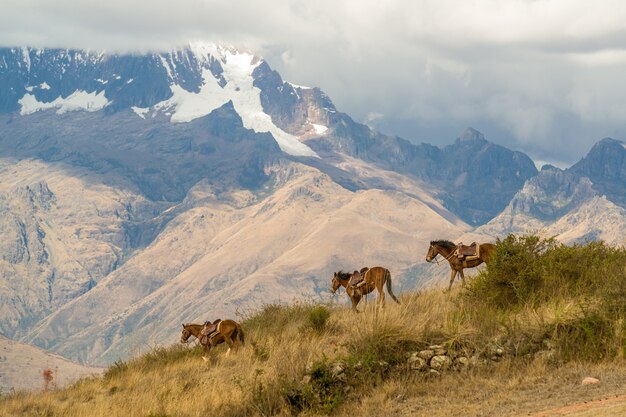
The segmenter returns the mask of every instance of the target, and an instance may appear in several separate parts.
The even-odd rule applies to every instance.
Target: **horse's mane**
[[[456,245],[452,242],[448,240],[438,240],[436,241],[431,241],[430,244],[432,245],[439,246],[450,249],[454,249],[457,245]]]
[[[350,273],[345,272],[341,270],[336,273],[340,279],[348,279],[350,278],[352,274]]]

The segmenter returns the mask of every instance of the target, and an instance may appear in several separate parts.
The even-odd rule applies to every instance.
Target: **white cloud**
[[[172,48],[194,38],[234,44],[261,53],[288,80],[298,84],[322,87],[341,109],[359,120],[367,120],[370,114],[385,114],[384,119],[372,121],[387,133],[438,144],[451,141],[468,124],[483,130],[488,139],[522,150],[532,151],[545,159],[576,160],[589,150],[591,143],[604,136],[626,137],[626,85],[621,81],[626,70],[626,3],[614,0],[480,0],[469,2],[450,0],[393,1],[365,0],[340,1],[278,0],[176,0],[97,1],[93,0],[3,0],[0,12],[0,44],[7,46],[25,45],[135,51]]]
[[[381,113],[373,112],[369,112],[371,113],[368,113],[365,120],[365,124],[373,128],[375,128],[377,122],[384,119],[384,115]]]

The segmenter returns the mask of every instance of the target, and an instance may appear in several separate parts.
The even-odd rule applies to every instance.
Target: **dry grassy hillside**
[[[451,295],[436,289],[401,296],[401,306],[389,301],[385,309],[377,309],[371,301],[361,314],[352,314],[346,307],[314,304],[266,305],[261,311],[242,320],[247,344],[236,354],[225,356],[223,347],[212,351],[208,362],[203,362],[199,348],[176,345],[156,349],[131,361],[114,363],[102,378],[86,379],[66,389],[44,393],[11,395],[0,399],[0,416],[185,416],[356,415],[501,416],[528,415],[568,404],[626,393],[626,314],[626,251],[594,243],[582,246],[565,246],[531,237],[519,238],[512,236],[500,242],[494,263],[471,281],[466,289],[455,288]],[[449,360],[435,372],[434,358],[425,364],[416,359],[430,349],[442,350],[436,354]],[[586,376],[598,377],[600,384],[584,386],[579,383]]]

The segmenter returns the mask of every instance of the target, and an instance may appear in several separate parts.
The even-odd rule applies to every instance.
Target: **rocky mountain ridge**
[[[626,202],[623,198],[626,194],[626,143],[606,137],[594,145],[588,154],[572,167],[564,170],[551,166],[544,166],[537,176],[528,180],[502,213],[488,223],[476,229],[476,233],[491,236],[500,236],[510,233],[538,233],[548,236],[554,236],[567,243],[585,242],[592,240],[603,240],[611,244],[622,246],[626,244],[623,231],[626,230]]]

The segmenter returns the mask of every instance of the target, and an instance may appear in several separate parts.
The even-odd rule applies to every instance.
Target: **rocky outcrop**
[[[486,366],[501,361],[506,357],[520,355],[513,343],[497,336],[481,349],[456,351],[440,345],[432,345],[425,349],[408,353],[406,364],[408,368],[428,376],[438,376],[444,372],[451,371],[460,372],[476,366]],[[523,354],[530,359],[549,361],[554,359],[556,352],[552,343],[548,338],[539,343],[528,342],[527,351]]]
[[[271,116],[274,123],[283,130],[297,136],[314,135],[321,132],[316,131],[315,124],[325,129],[330,125],[332,115],[337,112],[332,102],[320,89],[297,86],[283,80],[277,72],[271,69],[267,63],[263,62],[253,71],[254,85],[261,90],[261,101],[264,111]]]
[[[459,371],[467,368],[472,361],[475,362],[476,358],[471,359],[464,354],[456,353],[451,351],[440,345],[432,345],[426,349],[409,353],[407,364],[409,369],[426,373],[430,375],[437,375],[449,370],[455,370]]]
[[[626,209],[626,143],[610,138],[606,138],[601,140],[593,146],[589,153],[580,161],[567,170],[579,176],[588,178],[592,182],[594,190],[600,195],[604,195],[607,199]]]

